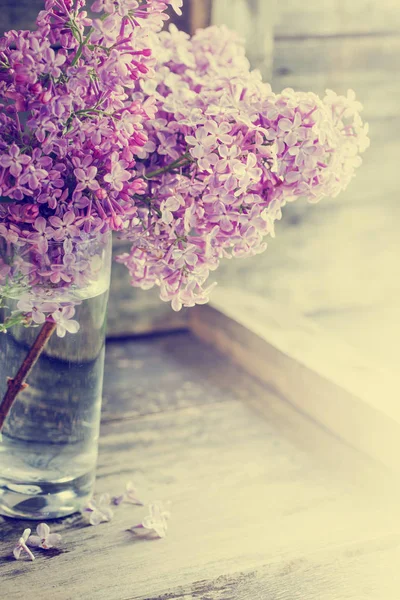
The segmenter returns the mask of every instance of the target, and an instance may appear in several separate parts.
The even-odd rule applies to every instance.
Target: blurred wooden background
[[[178,27],[191,32],[210,23],[225,23],[241,32],[247,39],[247,50],[253,64],[261,69],[276,91],[288,86],[323,93],[327,87],[344,94],[351,86],[365,106],[364,116],[370,122],[371,147],[365,155],[364,164],[347,191],[338,198],[324,201],[316,208],[301,202],[287,207],[282,222],[278,224],[277,235],[264,255],[245,260],[229,261],[216,274],[216,279],[231,286],[245,286],[251,291],[292,305],[300,312],[342,335],[372,358],[397,366],[396,356],[397,338],[400,334],[400,291],[397,262],[400,246],[397,229],[400,207],[398,199],[397,156],[400,152],[400,105],[399,101],[400,12],[397,0],[291,0],[184,0],[183,17],[172,17]],[[168,305],[160,303],[156,293],[133,291],[129,288],[127,275],[122,267],[116,266],[113,277],[113,297],[110,307],[110,332],[116,334],[150,331],[154,329],[181,327],[185,322],[185,314],[174,315]],[[43,0],[0,0],[1,29],[32,27],[36,12],[43,6]]]
[[[296,0],[280,0],[275,26],[272,85],[276,92],[287,86],[323,94],[327,87],[341,93],[352,87],[364,106],[364,117],[370,124],[371,146],[364,156],[364,163],[346,192],[335,199],[326,199],[316,207],[300,202],[286,207],[283,220],[277,227],[277,238],[271,241],[265,254],[248,260],[231,262],[220,273],[220,283],[238,284],[260,295],[292,305],[300,312],[353,344],[359,352],[378,365],[388,366],[397,371],[397,347],[400,334],[400,292],[398,258],[400,254],[400,239],[397,225],[400,215],[397,157],[400,152],[400,82],[399,75],[400,53],[400,8],[397,0],[310,0],[306,3]]]

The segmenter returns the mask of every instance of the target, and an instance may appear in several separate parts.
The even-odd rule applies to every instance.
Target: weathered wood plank
[[[332,581],[332,592],[340,597],[343,586],[341,571],[353,575],[343,558],[357,545],[366,552],[377,549],[369,540],[383,539],[391,534],[400,534],[400,524],[392,518],[398,502],[382,485],[380,476],[362,459],[271,395],[268,418],[264,420],[241,402],[222,403],[206,408],[192,408],[105,424],[102,428],[98,474],[98,492],[118,492],[133,475],[145,500],[157,497],[172,501],[172,515],[169,537],[159,543],[133,537],[125,530],[144,514],[143,509],[122,504],[111,523],[95,528],[81,528],[76,517],[56,526],[63,534],[63,553],[38,555],[36,563],[18,563],[8,559],[10,539],[21,529],[22,523],[5,520],[0,532],[2,542],[0,570],[3,593],[11,600],[20,598],[19,580],[34,594],[49,600],[60,590],[63,600],[87,597],[96,600],[126,600],[177,597],[172,591],[181,585],[189,591],[194,581],[214,579],[223,573],[229,576],[239,570],[256,570],[267,564],[271,587],[280,574],[291,570],[296,563],[301,567],[287,585],[288,597],[302,586],[312,589],[307,562],[316,563],[323,572],[329,562],[338,565],[336,581]],[[380,584],[380,570],[369,561],[369,581]],[[357,574],[355,591],[362,590],[361,575]]]
[[[243,37],[245,41],[246,54],[253,68],[259,69],[265,79],[269,79],[271,75],[274,40],[274,27],[276,22],[278,9],[276,0],[214,0],[212,6],[212,12],[211,23],[217,25],[225,25]]]
[[[368,545],[356,543],[315,554],[273,562],[256,570],[244,571],[230,575],[222,575],[216,579],[199,581],[187,587],[180,587],[173,591],[150,598],[146,596],[139,600],[195,600],[199,599],[218,600],[335,600],[342,598],[357,600],[397,600],[400,583],[398,564],[400,557],[400,538],[394,535],[383,539],[371,540]]]
[[[107,344],[105,366],[105,377],[103,393],[103,421],[108,421],[195,406],[199,406],[232,400],[245,400],[252,383],[251,378],[244,373],[238,381],[238,385],[233,387],[231,382],[238,379],[236,366],[230,363],[221,353],[205,344],[187,332],[155,337],[139,338],[121,343],[113,341]]]
[[[365,108],[364,115],[366,119],[380,118],[399,115],[399,105],[397,101],[399,87],[398,68],[400,53],[400,36],[392,37],[342,38],[344,39],[328,38],[299,40],[295,39],[276,40],[274,55],[274,66],[273,87],[278,91],[286,86],[305,90],[309,89],[322,95],[328,86],[339,93],[346,93],[348,88],[354,89]]]
[[[21,585],[45,600],[87,598],[94,600],[139,600],[206,597],[215,600],[243,597],[253,600],[265,589],[270,594],[279,588],[292,599],[301,588],[320,600],[324,600],[322,583],[328,581],[332,600],[352,588],[360,600],[364,582],[378,590],[385,584],[376,561],[397,558],[388,535],[399,536],[400,526],[397,519],[398,495],[391,481],[362,455],[345,446],[236,367],[222,365],[219,355],[187,335],[179,334],[160,339],[158,351],[154,340],[138,340],[138,353],[128,350],[128,345],[111,344],[112,360],[125,361],[118,367],[131,368],[132,395],[124,397],[120,389],[120,372],[105,375],[114,404],[105,408],[100,440],[97,491],[119,494],[128,479],[134,478],[145,501],[159,498],[172,501],[172,515],[169,538],[158,542],[134,537],[125,530],[140,519],[145,510],[122,504],[111,523],[96,528],[84,527],[78,516],[54,524],[54,530],[63,532],[61,552],[37,553],[36,563],[14,561],[10,556],[12,541],[27,523],[2,518],[0,530],[0,564],[1,592],[10,600],[20,598]],[[185,403],[174,397],[174,380],[178,386],[179,368],[183,383],[189,376],[191,382],[210,379],[208,406],[200,406],[187,387]],[[137,418],[134,369],[139,367],[150,401],[149,414]],[[153,409],[150,396],[166,386],[171,404]],[[388,561],[383,575],[390,573]],[[337,567],[333,578],[331,567]]]
[[[400,13],[397,0],[383,0],[379,3],[369,0],[310,0],[305,4],[300,0],[280,0],[279,5],[278,20],[275,30],[275,34],[278,38],[284,36],[342,35],[400,32]]]

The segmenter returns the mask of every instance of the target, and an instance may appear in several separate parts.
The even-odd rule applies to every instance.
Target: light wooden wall
[[[274,82],[277,87],[291,86],[302,89],[312,88],[316,92],[322,93],[326,87],[333,87],[344,92],[348,86],[355,89],[365,106],[366,119],[380,120],[399,115],[400,111],[398,99],[400,46],[400,6],[397,0],[310,0],[306,5],[300,0],[284,0],[279,3],[280,12],[275,30]]]
[[[305,2],[298,0],[279,0],[279,19],[275,31],[276,37],[298,37],[342,35],[355,36],[361,34],[376,34],[399,33],[400,25],[400,13],[398,0],[309,0]]]
[[[274,30],[278,12],[278,0],[213,0],[211,16],[212,23],[219,25],[223,24],[240,33],[245,40],[247,55],[253,68],[259,69],[264,79],[268,80],[271,76],[273,54]]]
[[[364,105],[363,118],[370,123],[371,147],[364,156],[364,165],[346,193],[333,201],[326,200],[319,209],[334,202],[339,210],[347,204],[364,206],[367,201],[371,206],[379,204],[383,211],[398,200],[394,190],[397,179],[397,167],[393,157],[400,152],[399,140],[400,130],[400,80],[399,75],[400,53],[400,6],[397,0],[309,0],[306,4],[300,0],[280,0],[279,13],[275,29],[273,87],[277,90],[288,87],[313,91],[322,95],[327,87],[344,94],[351,87]],[[299,204],[293,211],[304,212],[304,208]]]
[[[236,285],[278,302],[293,304],[294,308],[335,334],[341,336],[380,366],[387,365],[398,370],[397,348],[400,329],[398,262],[400,247],[398,225],[400,214],[398,174],[398,157],[400,153],[400,2],[393,0],[279,0],[279,12],[275,26],[273,88],[278,91],[287,86],[323,93],[327,86],[343,94],[351,86],[364,105],[364,116],[370,123],[371,146],[363,156],[363,164],[347,190],[335,199],[325,199],[314,208],[301,201],[285,207],[283,221],[277,224],[277,238],[269,241],[269,248],[265,254],[241,261],[230,261],[217,275],[221,285]]]

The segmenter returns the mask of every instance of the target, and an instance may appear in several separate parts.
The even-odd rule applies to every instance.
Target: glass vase
[[[32,301],[36,294],[42,303],[45,298],[60,307],[73,305],[75,312],[73,319],[79,323],[79,331],[70,333],[59,329],[51,335],[27,379],[28,386],[18,393],[5,419],[0,436],[0,514],[12,517],[43,520],[62,517],[81,510],[92,494],[95,476],[100,419],[105,347],[105,328],[111,264],[111,235],[106,234],[75,243],[70,260],[63,260],[64,278],[41,281],[37,274],[46,273],[49,265],[38,265],[38,255],[28,245],[15,247],[3,241],[0,247],[0,267],[11,272],[14,276],[0,279],[0,294],[3,299],[0,311],[0,323],[20,310],[22,300],[28,292]],[[28,323],[15,325],[0,335],[0,403],[5,396],[9,378],[14,378],[32,347],[43,325],[32,320]],[[64,256],[65,252],[57,249],[56,244],[44,255]]]

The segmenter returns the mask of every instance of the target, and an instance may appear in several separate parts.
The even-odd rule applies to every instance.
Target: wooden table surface
[[[0,598],[9,600],[36,597],[45,600],[202,600],[398,600],[400,596],[400,528],[398,496],[390,479],[378,466],[328,433],[217,352],[187,332],[109,343],[107,350],[103,416],[96,492],[120,493],[129,479],[136,483],[145,502],[157,499],[171,502],[171,517],[168,537],[159,541],[132,535],[126,529],[140,521],[147,509],[124,504],[116,508],[114,520],[96,527],[86,525],[79,514],[51,525],[64,536],[59,550],[36,551],[36,561],[14,560],[11,553],[16,539],[29,523],[5,518],[0,521]]]

